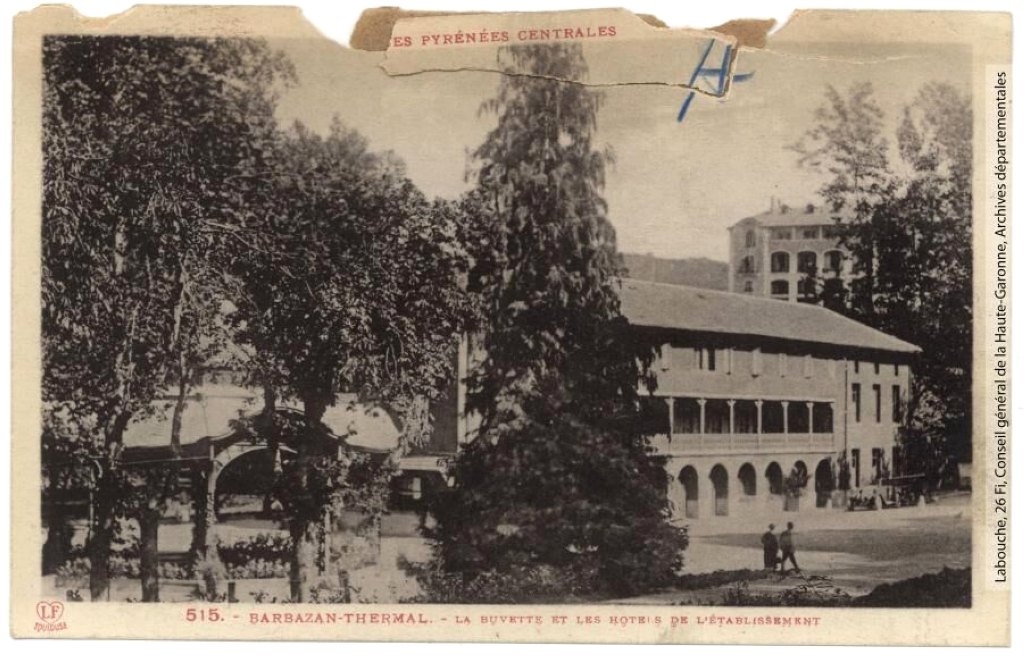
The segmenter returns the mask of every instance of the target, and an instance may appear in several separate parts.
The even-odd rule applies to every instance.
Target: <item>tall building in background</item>
[[[852,271],[845,251],[840,247],[836,216],[813,204],[798,208],[776,203],[773,199],[771,208],[766,212],[740,220],[729,228],[730,251],[729,266],[729,291],[769,297],[781,300],[815,302],[823,279],[836,278],[848,283]]]

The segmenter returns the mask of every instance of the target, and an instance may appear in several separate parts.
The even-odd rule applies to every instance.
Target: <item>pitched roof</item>
[[[807,207],[789,207],[781,206],[740,220],[734,226],[747,221],[753,221],[762,226],[769,227],[783,227],[792,226],[796,227],[826,225],[834,225],[836,213],[828,211],[823,206],[813,206],[812,211],[807,213]]]
[[[915,353],[920,351],[919,347],[819,306],[778,300],[756,296],[629,279],[622,279],[621,299],[623,313],[632,325],[693,331],[752,336],[831,345],[847,348],[878,350],[902,353]]]
[[[207,437],[223,437],[233,432],[231,421],[260,412],[262,405],[261,393],[256,390],[228,384],[214,384],[206,383],[187,402],[182,414],[181,441],[185,444]],[[398,445],[399,431],[391,417],[382,409],[354,403],[351,397],[343,397],[334,405],[327,408],[321,421],[336,435],[342,437],[349,446],[371,450],[393,449]],[[126,430],[124,441],[126,445],[134,447],[148,447],[169,444],[171,429],[171,402],[166,400],[159,404],[162,411],[142,420],[133,422]]]

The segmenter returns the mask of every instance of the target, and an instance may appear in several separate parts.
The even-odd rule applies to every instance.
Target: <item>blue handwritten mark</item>
[[[727,75],[732,56],[732,46],[727,44],[722,55],[721,64],[716,68],[706,67],[705,65],[716,43],[715,39],[710,39],[702,54],[698,63],[689,80],[688,86],[692,89],[699,79],[712,85],[713,93],[719,96],[724,95],[727,83]],[[683,121],[697,92],[691,90],[687,95],[682,104],[677,118],[677,122]],[[737,73],[732,76],[732,82],[737,83],[744,82],[753,77],[754,73]]]

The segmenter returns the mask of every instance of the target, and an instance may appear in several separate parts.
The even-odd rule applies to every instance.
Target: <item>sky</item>
[[[970,52],[944,45],[874,46],[872,50],[850,45],[773,44],[771,51],[741,50],[736,71],[755,74],[747,81],[734,85],[727,100],[698,95],[682,123],[676,120],[686,90],[658,85],[606,86],[595,144],[610,147],[615,159],[608,173],[605,194],[621,251],[675,258],[702,257],[727,260],[727,227],[743,218],[768,209],[772,196],[794,207],[814,202],[823,177],[798,165],[796,154],[789,149],[810,126],[828,83],[842,89],[856,82],[871,81],[890,128],[890,143],[895,141],[896,120],[926,81],[947,82],[966,94],[970,88]],[[296,66],[299,82],[280,99],[279,117],[285,121],[299,120],[316,131],[325,132],[334,115],[366,136],[373,150],[393,150],[405,161],[410,178],[428,195],[452,198],[465,191],[468,154],[496,124],[495,115],[480,112],[480,103],[495,93],[500,75],[486,72],[442,72],[390,77],[380,68],[381,54],[353,51],[325,39],[275,41],[271,45],[284,51]]]

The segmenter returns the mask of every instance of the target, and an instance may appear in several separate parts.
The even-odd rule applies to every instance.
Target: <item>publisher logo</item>
[[[36,632],[53,632],[63,630],[67,628],[66,623],[62,619],[65,607],[63,603],[59,601],[41,601],[36,604],[36,614],[40,621],[36,622],[34,628]]]

